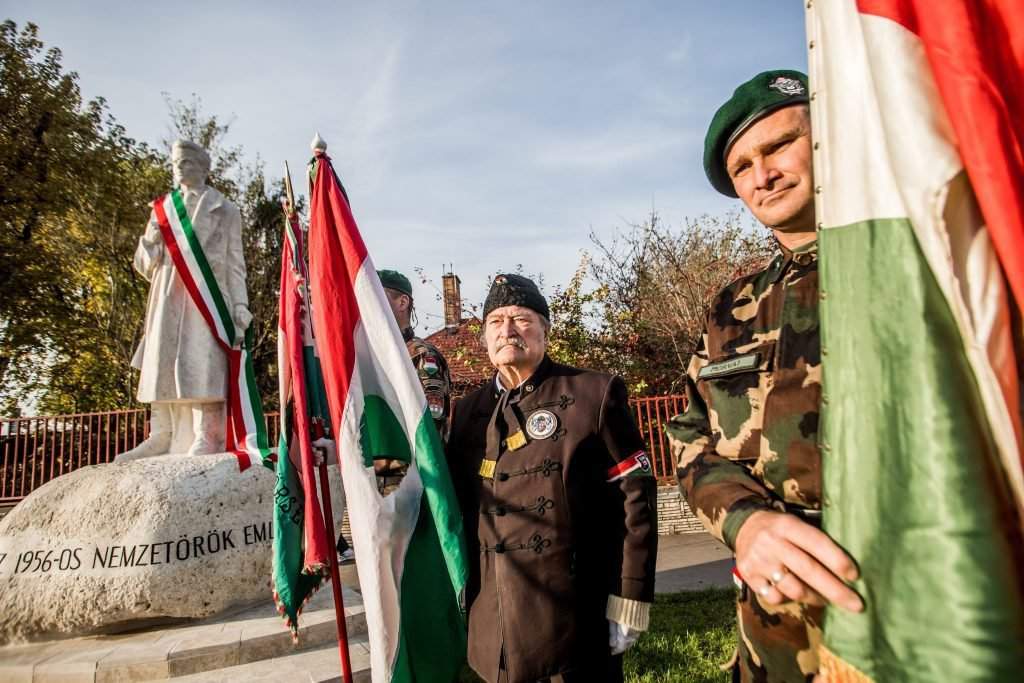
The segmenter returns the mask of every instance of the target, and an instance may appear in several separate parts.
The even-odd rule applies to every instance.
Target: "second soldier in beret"
[[[442,441],[447,441],[451,399],[451,384],[449,368],[445,357],[434,345],[416,336],[412,324],[414,305],[412,286],[408,278],[398,271],[384,269],[377,272],[423,388],[429,410]],[[391,488],[399,483],[406,466],[397,460],[379,461],[375,464],[380,480],[382,490]]]
[[[821,529],[821,456],[817,442],[821,371],[818,311],[818,282],[811,135],[806,76],[797,71],[765,71],[739,87],[712,119],[704,146],[704,168],[711,183],[720,193],[740,198],[753,215],[774,234],[780,251],[764,269],[742,277],[725,288],[712,303],[702,339],[686,370],[687,411],[671,419],[668,430],[678,464],[678,477],[683,494],[706,528],[734,551],[741,584],[738,600],[738,651],[734,663],[734,680],[776,682],[811,680],[818,669],[818,650],[825,603],[860,611],[860,598],[844,583],[857,577],[854,563]]]
[[[547,302],[532,280],[508,273],[495,278],[484,306],[484,339],[495,373],[492,382],[456,403],[448,450],[450,466],[463,509],[470,553],[479,557],[468,591],[470,665],[489,683],[622,681],[622,654],[647,627],[653,595],[657,541],[655,482],[643,440],[631,416],[625,384],[619,377],[557,364],[546,355],[549,326]]]

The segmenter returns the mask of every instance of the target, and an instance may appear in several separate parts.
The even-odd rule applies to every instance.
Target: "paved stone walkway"
[[[286,630],[270,603],[213,619],[155,628],[114,636],[97,636],[0,649],[0,681],[49,682],[86,681],[90,683],[174,678],[185,683],[220,683],[226,681],[309,681],[319,683],[337,680],[338,655],[334,638],[334,619],[330,589],[326,586],[313,597],[300,621],[303,627],[299,651],[292,644]],[[731,551],[705,533],[660,537],[655,591],[663,593],[731,586]],[[342,573],[357,681],[368,680],[368,654],[361,598],[348,587],[359,586],[355,564],[342,566]]]
[[[692,533],[659,537],[659,548],[656,569],[657,573],[655,588],[657,593],[671,593],[687,590],[697,590],[712,587],[732,587],[731,570],[733,565],[732,554],[729,549],[707,533]]]

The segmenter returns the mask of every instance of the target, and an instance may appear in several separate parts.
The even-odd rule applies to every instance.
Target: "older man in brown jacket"
[[[548,305],[532,281],[507,273],[496,278],[484,305],[484,337],[490,359],[497,371],[493,381],[456,404],[449,444],[449,459],[463,508],[470,547],[480,554],[469,592],[469,663],[489,683],[622,681],[622,654],[647,627],[653,593],[657,541],[655,483],[644,443],[629,411],[626,387],[619,377],[553,363],[547,356]]]

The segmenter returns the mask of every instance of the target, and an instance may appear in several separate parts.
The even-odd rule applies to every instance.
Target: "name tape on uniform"
[[[712,363],[701,368],[698,374],[698,379],[706,379],[726,375],[735,372],[749,370],[758,366],[760,358],[758,352],[748,354]]]

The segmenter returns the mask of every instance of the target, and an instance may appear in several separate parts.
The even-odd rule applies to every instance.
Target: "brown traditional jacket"
[[[469,587],[469,662],[486,681],[496,681],[503,667],[509,683],[532,682],[561,673],[596,681],[621,679],[621,657],[610,657],[606,608],[610,595],[649,603],[653,598],[657,538],[655,483],[642,438],[630,414],[626,386],[618,377],[556,364],[546,357],[535,373],[517,389],[500,393],[494,381],[456,403],[448,449],[450,465],[463,508],[470,553],[479,552],[479,564]]]

